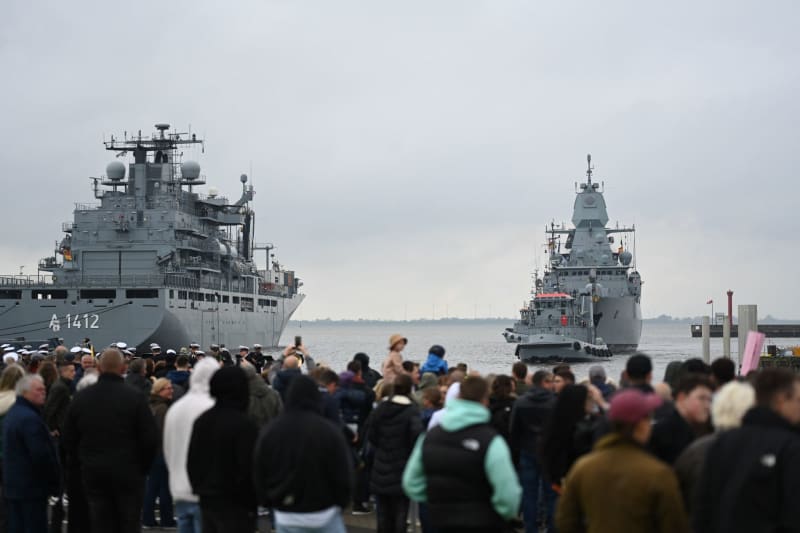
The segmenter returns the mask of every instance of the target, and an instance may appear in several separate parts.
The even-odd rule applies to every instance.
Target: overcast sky
[[[800,108],[799,35],[800,4],[791,1],[551,2],[490,0],[316,1],[193,2],[37,2],[6,0],[0,18],[0,170],[4,197],[0,271],[32,273],[39,258],[51,255],[63,221],[72,220],[73,202],[93,201],[87,177],[101,175],[112,156],[101,147],[103,135],[141,130],[148,135],[156,122],[166,122],[206,137],[206,154],[196,154],[211,185],[236,198],[239,173],[252,171],[256,191],[257,241],[273,241],[279,261],[298,272],[308,296],[296,318],[385,318],[513,316],[526,296],[536,261],[543,265],[544,224],[570,220],[576,180],[583,179],[586,152],[593,154],[598,179],[605,181],[610,221],[637,225],[637,263],[643,278],[643,315],[700,315],[711,297],[721,306],[726,288],[735,290],[735,303],[758,303],[760,313],[797,319],[800,210],[797,203]]]

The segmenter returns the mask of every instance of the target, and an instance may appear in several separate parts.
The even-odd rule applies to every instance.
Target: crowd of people
[[[360,352],[339,372],[312,357],[299,341],[276,358],[242,345],[235,356],[219,345],[204,353],[197,344],[163,353],[156,343],[140,356],[120,341],[96,353],[92,347],[21,349],[4,345],[0,383],[0,416],[2,420],[0,533],[61,531],[64,520],[70,532],[133,532],[145,527],[177,528],[180,532],[254,532],[260,515],[280,533],[343,533],[345,513],[373,514],[380,533],[406,533],[415,501],[422,532],[691,532],[800,531],[800,518],[791,501],[800,488],[800,379],[788,369],[764,369],[739,379],[731,359],[718,359],[709,365],[698,359],[670,363],[662,382],[654,382],[652,360],[642,353],[630,357],[618,382],[611,381],[601,366],[592,366],[582,382],[567,364],[532,371],[522,362],[512,365],[509,374],[483,375],[463,364],[449,365],[444,346],[434,345],[418,363],[403,356],[408,339],[393,334],[383,364],[373,369],[369,355]]]

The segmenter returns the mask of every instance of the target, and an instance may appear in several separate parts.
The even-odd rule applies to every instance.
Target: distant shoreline
[[[452,318],[430,319],[394,320],[368,319],[326,319],[292,320],[288,323],[295,326],[304,324],[331,325],[383,325],[406,324],[504,324],[510,325],[518,319],[499,317],[495,318]],[[685,325],[702,323],[702,317],[686,317],[682,318],[663,315],[658,317],[642,319],[644,324],[680,324]],[[759,318],[759,323],[766,324],[793,324],[800,323],[798,319],[779,319],[768,315],[767,317]],[[733,321],[736,323],[736,316]]]

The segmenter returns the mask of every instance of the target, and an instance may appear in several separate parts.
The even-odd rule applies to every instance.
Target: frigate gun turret
[[[300,281],[292,270],[283,270],[268,251],[263,270],[258,268],[254,256],[255,214],[251,205],[255,192],[246,174],[240,175],[241,195],[232,202],[211,187],[206,195],[196,190],[207,182],[198,162],[183,158],[184,150],[199,149],[204,154],[204,142],[192,133],[170,132],[169,124],[156,124],[156,132],[150,136],[123,134],[122,138],[112,136],[103,145],[117,157],[107,165],[105,175],[91,180],[96,204],[76,203],[73,221],[62,224],[63,237],[56,243],[55,254],[40,261],[38,276],[7,276],[0,278],[0,336],[5,338],[32,332],[39,337],[48,332],[66,338],[87,336],[72,329],[98,329],[91,336],[110,342],[123,336],[143,345],[156,339],[161,343],[186,344],[193,339],[203,343],[256,342],[276,345],[290,316],[301,302]]]

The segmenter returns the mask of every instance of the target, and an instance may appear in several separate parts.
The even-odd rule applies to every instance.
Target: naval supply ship
[[[303,299],[301,279],[274,260],[273,244],[254,242],[255,214],[250,205],[255,192],[246,175],[241,174],[241,196],[233,203],[211,187],[205,195],[193,190],[207,182],[197,161],[182,161],[183,149],[204,149],[203,141],[190,133],[170,132],[169,124],[156,124],[152,136],[129,135],[104,141],[104,147],[118,158],[107,165],[105,176],[92,179],[95,204],[76,203],[73,221],[62,223],[63,236],[56,244],[54,255],[40,260],[37,275],[0,276],[0,339],[59,338],[69,347],[89,338],[94,346],[106,346],[121,339],[145,353],[152,342],[171,347],[187,346],[191,342],[233,345],[259,343],[277,347],[284,328]],[[254,253],[264,252],[264,269],[258,269]],[[119,158],[130,158],[127,166]]]
[[[577,186],[571,228],[553,223],[546,229],[548,261],[542,277],[536,274],[531,299],[521,310],[521,320],[503,333],[508,342],[519,344],[517,354],[523,359],[526,352],[541,355],[542,344],[553,344],[549,351],[562,360],[583,360],[586,355],[602,357],[636,350],[641,336],[642,321],[640,304],[642,279],[636,268],[635,249],[635,227],[609,227],[603,185],[594,182],[590,154],[587,159],[586,182]]]

